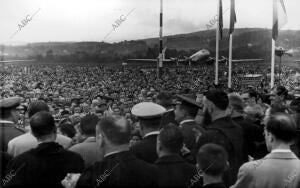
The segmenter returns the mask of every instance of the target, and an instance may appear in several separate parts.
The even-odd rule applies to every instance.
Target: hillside
[[[34,58],[39,60],[56,61],[89,61],[102,62],[106,61],[113,62],[119,62],[128,58],[153,58],[158,56],[158,38],[147,39],[132,41],[125,41],[117,43],[89,42],[56,42],[34,43],[28,44],[24,46],[5,46],[4,51],[7,55],[4,59],[19,58]],[[233,58],[264,58],[266,61],[270,59],[271,43],[271,30],[258,28],[246,28],[242,29],[236,29],[233,38]],[[190,55],[194,52],[203,48],[208,49],[214,57],[215,51],[215,30],[208,30],[191,33],[168,36],[164,36],[164,46],[167,46],[166,56],[177,57],[185,55]],[[284,30],[279,32],[279,38],[275,45],[282,46],[287,49],[293,49],[295,53],[293,58],[286,58],[287,60],[296,59],[300,59],[300,31],[288,30]],[[220,55],[228,56],[228,43],[229,45],[228,28],[223,31],[223,38],[220,43]]]

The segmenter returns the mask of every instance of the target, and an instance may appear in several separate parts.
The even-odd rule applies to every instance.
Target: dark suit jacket
[[[6,169],[9,162],[12,158],[10,155],[4,152],[0,151],[0,188],[3,183],[3,179],[4,180],[8,177],[5,177],[9,174],[6,174]]]
[[[11,140],[16,137],[21,135],[25,133],[25,131],[19,128],[12,124],[0,123],[0,150],[5,152],[7,151],[8,143]]]
[[[131,146],[131,150],[136,157],[140,159],[150,163],[154,163],[157,159],[158,157],[156,151],[157,135],[150,135],[145,137],[139,142],[132,147]]]
[[[9,171],[14,171],[15,175],[7,185],[8,187],[13,186],[34,187],[62,187],[61,182],[65,177],[69,173],[81,173],[84,168],[84,162],[80,155],[70,151],[66,150],[60,145],[54,142],[44,143],[39,144],[37,148],[28,151],[16,157],[9,165]]]
[[[190,122],[185,122],[181,124],[180,123],[180,128],[182,132],[184,139],[184,143],[189,150],[193,149],[194,148],[196,143],[195,140],[195,134],[193,130],[194,128],[198,129],[202,134],[204,131],[204,129],[198,124],[194,121],[188,121]]]
[[[175,119],[175,115],[174,110],[170,110],[172,111],[168,111],[162,116],[161,123],[161,127],[163,127],[169,124],[170,123],[175,124],[173,125],[178,125],[177,121]]]
[[[193,177],[193,176],[197,174],[197,171],[195,166],[188,163],[181,157],[178,155],[171,155],[169,156],[165,156],[157,159],[157,161],[155,162],[158,167],[158,181],[159,187],[188,187]]]
[[[223,146],[228,153],[230,166],[228,171],[225,174],[224,179],[226,186],[232,185],[236,180],[237,175],[239,167],[244,163],[243,150],[243,145],[244,141],[242,128],[237,124],[232,121],[230,117],[225,117],[216,120],[210,125],[209,125],[204,133],[199,139],[197,145],[197,150],[202,146],[208,143],[214,143]]]
[[[129,187],[157,187],[157,169],[155,166],[138,159],[133,155],[131,151],[125,151],[110,155],[104,158],[102,162],[97,162],[93,165],[88,168],[83,172],[78,181],[76,187],[92,187],[90,188],[99,187],[122,187],[120,186]]]
[[[260,157],[261,158],[263,157],[268,153],[266,149],[263,153],[263,151],[259,151],[258,145],[263,142],[265,141],[263,134],[263,128],[251,122],[244,120],[245,119],[241,116],[242,117],[236,117],[232,118],[233,121],[240,125],[243,130],[245,142],[244,143],[244,156],[247,161],[248,158],[248,154],[256,159]]]

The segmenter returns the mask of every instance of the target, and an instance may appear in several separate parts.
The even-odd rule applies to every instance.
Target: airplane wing
[[[258,61],[262,61],[265,59],[238,59],[236,60],[232,60],[232,62],[245,62]]]
[[[4,61],[0,61],[0,63],[4,63],[17,62],[31,62],[36,60],[6,60]]]
[[[133,61],[148,62],[156,62],[159,60],[157,59],[127,59],[127,61]],[[171,62],[174,60],[168,59],[164,59],[163,62]]]

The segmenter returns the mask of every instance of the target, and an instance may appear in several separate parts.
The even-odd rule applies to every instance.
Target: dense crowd
[[[208,65],[194,66],[170,66],[164,69],[161,75],[161,79],[157,80],[155,67],[147,66],[134,67],[120,66],[105,67],[92,65],[71,65],[8,65],[0,71],[0,117],[1,185],[5,187],[102,187],[123,186],[166,187],[264,187],[276,188],[287,187],[300,187],[300,141],[299,137],[300,123],[300,85],[298,73],[292,68],[284,66],[276,87],[270,88],[269,69],[263,65],[233,66],[233,88],[227,88],[227,65],[220,65],[219,85],[214,85],[214,68]],[[243,84],[242,75],[257,74],[262,76],[259,83],[251,86]]]

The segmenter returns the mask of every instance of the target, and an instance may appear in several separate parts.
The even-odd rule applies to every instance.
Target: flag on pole
[[[230,15],[230,23],[229,34],[232,34],[234,30],[234,24],[235,24],[237,20],[236,20],[235,5],[235,0],[231,0],[231,4]]]
[[[220,39],[224,38],[223,37],[223,31],[222,33],[223,25],[223,15],[222,4],[222,0],[219,0],[219,14],[218,25],[219,29]]]
[[[287,22],[287,15],[285,7],[284,2],[283,0],[274,0],[273,6],[273,22],[272,33],[272,37],[275,41],[278,37],[278,30],[282,28]]]

